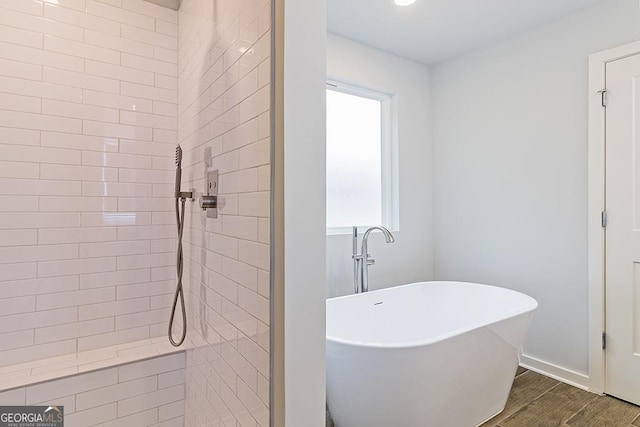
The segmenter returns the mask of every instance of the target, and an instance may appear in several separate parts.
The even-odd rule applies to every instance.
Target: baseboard
[[[520,361],[520,365],[525,368],[544,375],[573,386],[588,391],[593,391],[589,386],[589,376],[546,362],[540,360],[523,354]]]

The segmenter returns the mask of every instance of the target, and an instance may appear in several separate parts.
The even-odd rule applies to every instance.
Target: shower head
[[[175,159],[175,163],[177,168],[181,168],[182,154],[182,150],[179,144],[176,147]]]

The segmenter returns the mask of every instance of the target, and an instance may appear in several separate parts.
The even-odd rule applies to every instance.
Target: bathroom
[[[370,290],[428,280],[472,281],[505,287],[533,296],[539,304],[530,327],[520,363],[534,371],[596,393],[605,392],[598,286],[600,215],[590,153],[590,108],[601,97],[589,88],[589,55],[640,40],[640,14],[637,0],[568,1],[548,12],[519,11],[527,19],[452,57],[443,49],[431,65],[404,59],[330,32],[337,2],[241,0],[7,0],[0,2],[0,343],[0,406],[61,405],[68,426],[111,425],[227,425],[320,426],[325,424],[325,298],[353,293],[351,235],[326,235],[325,96],[327,79],[398,94],[397,201],[395,243],[386,245],[381,235],[371,234],[369,249],[376,262],[370,269]],[[175,146],[183,147],[181,191],[193,194],[185,199],[183,247],[187,341],[175,349],[166,338],[176,286]],[[476,11],[453,24],[487,34],[490,29],[469,25],[484,14]],[[199,208],[204,196],[217,197],[217,217]],[[180,338],[183,324],[179,300],[171,337]],[[212,171],[219,171],[219,184],[207,185]],[[419,0],[409,7],[424,8],[434,1]],[[510,21],[507,11],[495,20]]]

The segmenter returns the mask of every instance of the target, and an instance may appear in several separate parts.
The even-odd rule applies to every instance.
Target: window
[[[394,198],[393,155],[391,120],[391,97],[386,94],[352,86],[331,82],[327,91],[327,229],[330,234],[350,233],[352,226],[366,226],[383,224],[388,228],[397,229]]]

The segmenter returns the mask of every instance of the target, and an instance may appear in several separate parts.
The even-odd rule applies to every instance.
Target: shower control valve
[[[202,195],[200,198],[200,206],[202,210],[207,212],[207,218],[217,218],[218,200],[218,181],[219,175],[218,170],[207,171],[206,187],[207,187],[206,195]]]

